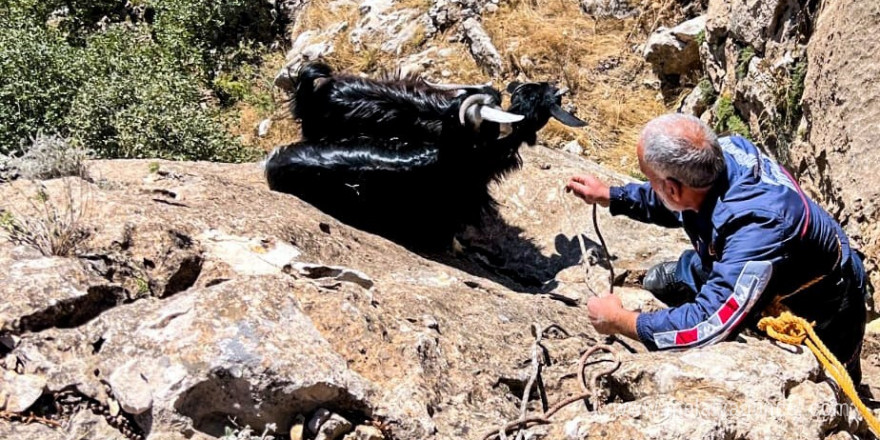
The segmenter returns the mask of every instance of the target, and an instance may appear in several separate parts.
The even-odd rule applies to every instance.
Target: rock
[[[0,438],[7,439],[28,439],[51,440],[66,440],[70,438],[62,431],[49,426],[37,423],[26,424],[18,423],[5,423],[0,423]],[[78,437],[81,438],[97,438],[95,437]]]
[[[307,278],[320,280],[325,279],[331,279],[337,281],[354,283],[366,289],[372,288],[374,282],[370,277],[359,271],[343,267],[335,266],[329,266],[307,263],[301,263],[297,262],[289,267],[288,273],[295,273]]]
[[[386,440],[381,430],[375,427],[371,426],[363,425],[358,425],[354,431],[346,435],[342,440]]]
[[[573,140],[568,143],[562,147],[562,151],[575,155],[579,155],[583,154],[583,149],[577,140]]]
[[[880,318],[870,321],[866,326],[866,333],[880,334]]]
[[[49,320],[41,332],[23,332],[5,357],[29,374],[46,377],[46,393],[68,388],[106,405],[113,397],[125,411],[127,398],[116,392],[120,376],[141,374],[152,399],[151,409],[133,417],[154,438],[219,438],[232,417],[242,426],[262,427],[274,422],[279,433],[288,434],[299,422],[294,416],[326,408],[353,420],[383,420],[399,438],[481,438],[484,430],[519,418],[519,401],[531,356],[531,323],[560,325],[564,330],[549,330],[543,340],[552,361],[544,370],[544,382],[551,405],[578,389],[572,372],[584,349],[604,340],[584,318],[583,298],[608,289],[608,271],[592,225],[590,208],[561,190],[571,174],[590,173],[614,184],[633,181],[572,154],[546,148],[522,149],[524,166],[491,188],[501,214],[461,235],[462,254],[416,255],[392,242],[342,224],[292,196],[269,191],[257,164],[161,162],[160,172],[150,173],[149,161],[93,161],[89,167],[107,183],[88,187],[94,199],[95,218],[106,219],[93,235],[83,273],[100,272],[81,284],[126,285],[139,273],[179,273],[179,268],[161,268],[163,255],[178,253],[202,258],[201,268],[193,285],[163,299],[150,295],[123,301],[74,326],[58,326]],[[636,351],[601,389],[615,400],[602,408],[671,410],[706,401],[742,402],[748,396],[811,404],[827,399],[818,368],[807,364],[810,355],[763,343],[730,343],[689,353],[647,353],[637,341],[613,342],[623,354],[625,344]],[[637,274],[658,262],[674,259],[689,246],[681,232],[642,224],[598,210],[598,220],[618,275],[630,273],[616,290],[627,307],[645,311],[660,307],[649,294],[636,288]],[[555,416],[545,438],[562,438],[565,423],[582,418],[582,425],[643,427],[642,421],[572,405]],[[0,271],[41,258],[0,240]],[[33,280],[16,277],[12,287],[0,282],[0,304],[13,304]],[[749,417],[739,426],[711,417],[710,422],[739,433],[790,420],[781,416],[760,424]],[[16,188],[0,184],[0,198],[14,206],[27,201],[16,198]],[[159,190],[174,193],[187,207],[153,201]],[[0,438],[51,438],[24,434],[0,426]],[[805,419],[807,437],[828,419]],[[54,287],[57,278],[46,274],[33,279]],[[678,432],[662,423],[656,436]],[[335,279],[345,272],[357,275],[354,282]],[[576,235],[584,237],[587,256],[582,256]],[[694,421],[690,430],[701,435],[703,426]],[[103,382],[111,382],[111,396],[105,394]],[[156,267],[147,270],[143,260],[151,260]],[[579,262],[586,257],[587,274]],[[562,299],[568,291],[576,301]]]
[[[361,5],[362,10],[366,11],[349,34],[349,42],[357,48],[364,48],[376,46],[381,50],[388,53],[399,53],[402,47],[417,38],[421,38],[417,34],[431,24],[427,16],[417,9],[409,8],[398,9],[392,7],[393,2],[386,0],[366,0]]]
[[[208,259],[228,265],[236,274],[245,275],[265,275],[282,273],[285,267],[301,255],[301,251],[288,243],[282,242],[268,238],[251,238],[226,234],[219,230],[211,229],[195,237],[203,244]]]
[[[293,42],[291,48],[287,53],[285,66],[280,69],[274,80],[274,85],[286,91],[290,92],[294,90],[296,77],[300,68],[305,62],[317,60],[334,52],[333,39],[336,35],[348,28],[348,22],[339,22],[325,30],[318,31],[314,30],[308,30],[298,35]]]
[[[78,260],[56,257],[28,256],[23,259],[11,252],[5,253],[0,250],[0,294],[0,329],[17,333],[28,331],[38,331],[52,327],[73,327],[88,321],[108,309],[122,302],[128,296],[124,289],[92,274]]]
[[[661,75],[686,75],[698,68],[700,60],[697,39],[697,35],[705,29],[706,16],[700,16],[683,23],[671,29],[661,27],[650,36],[645,46],[643,53],[646,60],[653,65],[654,70]]]
[[[595,412],[575,416],[564,426],[569,439],[600,438],[595,435],[601,432],[603,438],[682,439],[717,439],[720,432],[735,438],[777,438],[822,439],[825,432],[840,421],[834,393],[827,383],[821,381],[821,368],[809,350],[796,350],[748,338],[747,343],[727,342],[704,348],[698,352],[641,354],[625,357],[619,370],[613,374],[608,387],[621,397],[622,401],[605,405]],[[776,364],[784,358],[784,364]]]
[[[780,0],[729,0],[729,7],[727,27],[731,36],[737,40],[753,47],[759,51],[763,51],[766,44],[773,36],[787,2]]]
[[[476,62],[485,72],[491,76],[499,76],[503,71],[503,61],[499,53],[480,23],[475,18],[469,18],[463,22],[462,26],[470,51]]]
[[[125,412],[135,415],[140,414],[148,410],[152,407],[152,398],[150,386],[144,377],[135,361],[130,361],[112,372],[109,378],[109,383],[113,391],[114,395]]]
[[[85,439],[128,440],[126,436],[108,423],[104,417],[95,414],[87,410],[76,412],[76,414],[70,419],[70,425],[69,430],[70,436],[65,438]],[[172,437],[163,437],[166,438],[174,438]]]
[[[808,47],[806,76],[804,81],[803,112],[808,117],[803,127],[805,142],[792,151],[792,162],[796,164],[803,186],[844,223],[849,235],[864,254],[870,256],[866,262],[874,286],[880,286],[880,274],[877,270],[877,257],[880,253],[880,204],[880,188],[871,184],[876,178],[877,145],[880,140],[880,105],[880,87],[873,79],[880,75],[880,41],[873,37],[880,29],[880,6],[877,2],[837,1],[823,9]],[[880,302],[879,289],[874,291],[873,305],[875,312]]]
[[[597,18],[610,18],[623,19],[635,16],[639,14],[639,9],[628,0],[579,0],[580,6],[582,11],[587,14]]]
[[[42,395],[46,386],[46,378],[37,375],[27,374],[18,374],[12,371],[3,370],[3,381],[0,385],[0,393],[5,394],[5,403],[2,408],[9,412],[18,413],[22,413],[32,406]]]
[[[95,323],[104,328],[105,343],[100,353],[100,371],[114,371],[127,365],[136,364],[153,398],[153,423],[164,425],[184,423],[210,435],[222,434],[222,423],[229,417],[235,418],[241,426],[264,426],[273,422],[282,433],[290,430],[290,413],[306,413],[323,404],[369,414],[366,394],[369,386],[365,380],[347,368],[344,360],[335,353],[289,294],[291,290],[315,288],[293,283],[284,275],[268,275],[257,279],[242,277],[208,288],[197,289],[160,304],[139,304],[114,310],[114,315]],[[230,320],[221,320],[215,312],[229,316]],[[248,410],[258,403],[260,412]]]
[[[270,128],[272,124],[272,118],[268,118],[261,121],[258,126],[257,132],[257,136],[261,138],[267,136]]]
[[[302,422],[303,421],[299,421],[291,427],[289,433],[290,440],[303,440],[304,432],[304,426]]]
[[[699,117],[708,109],[708,103],[709,97],[703,87],[698,86],[693,89],[682,102],[682,103],[678,110],[679,112],[692,115]]]
[[[334,413],[330,415],[328,419],[320,425],[320,430],[314,440],[339,440],[345,434],[351,431],[353,425],[346,419]]]

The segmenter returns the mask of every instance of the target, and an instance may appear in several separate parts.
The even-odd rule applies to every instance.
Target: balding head
[[[641,162],[663,178],[672,178],[692,188],[708,188],[725,170],[725,161],[715,133],[701,120],[693,116],[675,113],[658,117],[649,122],[641,132],[638,148],[638,154]]]

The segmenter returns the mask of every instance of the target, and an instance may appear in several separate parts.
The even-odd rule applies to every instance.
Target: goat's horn
[[[433,83],[425,80],[424,83],[430,87],[439,90],[446,91],[468,89],[481,89],[485,87],[490,87],[493,83],[490,81],[484,84],[475,84],[471,85],[467,84],[445,84]]]
[[[459,113],[459,120],[462,125],[466,124],[466,118],[469,108],[475,105],[480,105],[493,104],[493,99],[491,95],[485,94],[475,94],[465,99],[460,106]]]
[[[559,121],[565,125],[572,127],[582,127],[588,124],[563,109],[558,105],[553,105],[550,110],[552,116]]]
[[[564,87],[561,89],[557,90],[557,93],[556,91],[555,96],[562,96],[568,93],[569,92],[569,88],[568,87]]]
[[[478,109],[483,119],[503,124],[507,124],[520,121],[524,119],[524,116],[507,112],[499,109],[487,106],[483,106]]]

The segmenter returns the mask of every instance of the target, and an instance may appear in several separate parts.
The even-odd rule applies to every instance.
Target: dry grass
[[[643,85],[643,80],[647,78],[647,69],[640,55],[632,52],[630,36],[643,34],[638,30],[639,20],[596,20],[582,13],[575,0],[547,0],[536,4],[526,1],[515,1],[484,20],[485,27],[508,62],[510,74],[520,74],[528,80],[555,80],[570,88],[569,102],[576,107],[578,116],[588,122],[588,127],[581,129],[570,128],[553,121],[541,133],[542,141],[549,145],[559,145],[572,140],[578,140],[585,150],[585,155],[614,169],[627,173],[635,172],[634,147],[640,129],[649,119],[666,111],[664,104],[657,99],[657,92]]]
[[[33,182],[36,188],[33,195],[18,193],[26,200],[23,211],[0,209],[0,229],[5,233],[6,239],[15,244],[23,244],[34,248],[46,256],[73,256],[91,235],[90,230],[85,224],[89,213],[89,201],[87,185],[83,179],[67,177],[62,181],[60,191],[56,191],[51,194],[41,182]]]
[[[552,121],[541,133],[541,141],[548,146],[559,146],[576,139],[584,147],[586,156],[620,172],[634,174],[637,168],[633,152],[640,128],[651,118],[668,110],[658,96],[658,92],[644,85],[649,70],[638,53],[633,53],[632,46],[645,40],[652,29],[678,19],[669,0],[646,3],[640,18],[624,20],[596,20],[582,13],[576,0],[511,0],[493,14],[484,15],[483,24],[505,61],[506,72],[502,78],[491,78],[476,65],[466,45],[449,41],[453,29],[427,40],[423,32],[418,32],[396,53],[381,52],[378,39],[364,41],[356,47],[349,40],[350,33],[360,18],[356,2],[313,0],[292,31],[294,37],[307,30],[323,30],[344,21],[349,26],[333,38],[334,51],[325,60],[339,70],[372,75],[393,70],[407,57],[430,48],[443,52],[446,56],[430,55],[434,62],[422,75],[436,81],[468,83],[494,82],[501,89],[511,80],[558,81],[572,90],[566,102],[574,105],[578,116],[589,123],[584,129],[573,129]],[[238,107],[238,133],[252,145],[268,150],[279,144],[291,142],[299,137],[299,126],[287,116],[286,105],[276,96],[275,118],[286,116],[275,121],[268,137],[260,139],[254,137],[254,128],[266,115],[243,104]],[[392,6],[396,10],[412,8],[426,12],[433,2],[429,0],[399,0]],[[270,79],[284,63],[281,57],[266,62]]]
[[[262,150],[268,151],[281,144],[288,143],[298,139],[300,131],[299,125],[290,115],[286,94],[273,85],[273,80],[279,69],[284,63],[284,54],[280,52],[273,52],[265,57],[256,81],[252,83],[249,95],[269,97],[272,105],[258,105],[245,101],[241,101],[225,112],[226,125],[228,132],[241,139],[244,145]],[[257,129],[260,123],[267,118],[272,119],[272,125],[266,137],[261,138],[257,136]]]

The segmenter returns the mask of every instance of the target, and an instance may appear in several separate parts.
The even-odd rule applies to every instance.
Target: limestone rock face
[[[706,21],[706,16],[700,16],[682,23],[674,28],[660,28],[652,34],[645,46],[644,53],[645,59],[654,66],[655,71],[662,76],[675,75],[686,75],[698,68],[700,59],[697,38],[700,33],[705,31]]]
[[[218,438],[228,428],[260,434],[273,425],[276,433],[304,433],[312,421],[324,438],[366,438],[473,439],[520,416],[520,400],[531,373],[532,324],[550,328],[542,339],[549,358],[541,377],[551,405],[577,392],[575,365],[585,349],[606,340],[587,323],[585,303],[593,295],[609,292],[609,270],[590,219],[590,208],[563,191],[565,181],[574,174],[590,172],[614,184],[631,181],[572,154],[537,147],[523,149],[524,167],[492,188],[501,214],[459,235],[460,250],[419,256],[389,241],[342,224],[292,196],[268,191],[258,165],[159,162],[158,171],[146,161],[99,161],[89,163],[96,182],[66,179],[43,182],[51,195],[69,185],[84,185],[94,210],[84,219],[94,231],[77,258],[42,257],[21,246],[0,242],[4,320],[9,323],[1,335],[4,378],[39,377],[39,385],[25,387],[33,408],[54,401],[68,414],[62,438],[74,433],[107,439],[125,431],[151,439]],[[600,381],[602,408],[591,412],[578,403],[558,412],[550,426],[529,429],[536,436],[583,438],[603,432],[649,438],[709,438],[714,426],[748,438],[761,438],[773,425],[795,438],[820,439],[839,419],[819,415],[797,425],[785,414],[769,418],[747,417],[733,422],[718,416],[695,418],[684,412],[665,420],[625,417],[626,412],[658,408],[671,414],[696,404],[745,403],[750,399],[801,406],[837,403],[810,354],[751,339],[684,353],[649,353],[636,341],[611,342],[624,361],[619,371]],[[644,225],[599,211],[598,220],[616,269],[615,291],[629,308],[647,312],[663,306],[638,287],[638,279],[651,264],[676,258],[687,245],[681,232]],[[0,423],[0,438],[54,438],[50,427]],[[16,210],[28,203],[25,182],[0,185],[0,198]],[[1,383],[0,395],[7,405],[18,392],[9,379]],[[109,297],[87,295],[96,286],[114,293]],[[584,238],[586,267],[582,266],[578,233]],[[527,410],[541,411],[535,390]]]
[[[791,155],[808,189],[819,197],[844,224],[847,231],[869,258],[867,262],[873,283],[880,287],[880,275],[877,271],[877,256],[880,251],[880,230],[877,226],[880,215],[878,208],[878,187],[872,183],[876,176],[874,164],[878,162],[878,150],[874,147],[880,140],[880,108],[877,104],[880,93],[880,87],[874,79],[880,72],[880,42],[870,36],[880,31],[880,4],[851,1],[831,2],[822,10],[808,48],[809,65],[804,83],[803,107],[806,120],[802,126],[806,139]],[[873,304],[878,304],[876,296]]]

